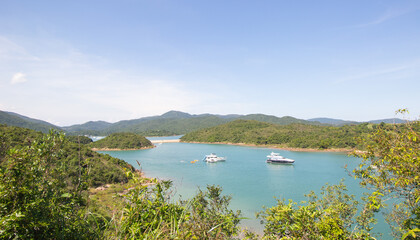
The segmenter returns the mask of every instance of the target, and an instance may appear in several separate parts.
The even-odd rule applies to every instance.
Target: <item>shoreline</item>
[[[151,143],[173,143],[180,142],[180,139],[165,139],[161,140],[150,140]]]
[[[287,151],[304,152],[317,152],[346,153],[350,153],[359,150],[353,149],[318,149],[300,148],[296,148],[284,147],[277,145],[262,145],[252,144],[238,143],[216,142],[195,142],[181,141],[179,138],[174,140],[156,140],[151,142],[155,144],[158,143],[170,143],[179,142],[183,143],[206,144],[215,144],[224,145],[241,146],[248,147],[265,148],[269,148],[283,150]],[[247,229],[261,236],[263,235],[264,230],[264,226],[259,223],[257,218],[253,217],[252,218],[246,219],[241,220],[239,226],[241,230]],[[142,165],[138,165],[139,168],[135,170],[142,178],[151,179],[155,179],[159,181],[166,179],[159,176],[151,176],[149,172],[145,171],[142,167]],[[128,151],[143,150],[156,147],[154,144],[153,147],[144,148],[138,149],[102,149],[96,151]]]
[[[180,142],[180,139],[172,139],[168,140],[150,140],[150,141],[153,145],[149,147],[145,147],[132,149],[126,148],[128,149],[114,148],[91,148],[92,151],[131,151],[142,150],[151,149],[156,147],[157,146],[153,144],[160,143],[175,143]]]
[[[205,144],[214,144],[227,145],[242,146],[262,148],[269,148],[287,151],[302,152],[318,152],[345,153],[349,154],[354,152],[358,153],[362,153],[362,150],[345,148],[322,149],[306,148],[299,148],[287,147],[276,145],[264,145],[252,144],[242,143],[220,142],[201,142],[185,141],[181,141],[181,139],[170,139],[166,140],[151,140],[152,144],[171,143],[182,143]],[[140,148],[136,149],[130,149],[108,148],[91,148],[91,150],[96,151],[131,151],[151,149],[156,147],[156,145],[152,145],[154,146]]]
[[[96,152],[99,151],[133,151],[142,150],[151,149],[157,146],[154,145],[153,146],[147,147],[138,148],[134,149],[127,149],[111,148],[91,148],[91,150]]]
[[[239,143],[219,142],[199,142],[179,141],[182,142],[186,143],[203,144],[220,144],[229,145],[242,146],[253,147],[266,148],[270,148],[288,151],[303,152],[328,152],[347,153],[351,153],[356,151],[360,151],[361,150],[344,148],[328,149],[322,149],[304,148],[300,148],[284,147],[277,145],[261,145],[253,144]]]

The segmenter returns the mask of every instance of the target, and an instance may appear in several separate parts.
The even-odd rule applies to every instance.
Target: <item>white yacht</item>
[[[271,154],[267,156],[267,163],[278,163],[287,164],[291,164],[295,162],[295,160],[286,158],[282,156],[279,155],[279,153],[276,153],[272,152]]]
[[[216,154],[212,153],[210,155],[206,155],[204,159],[202,159],[206,162],[213,163],[215,162],[226,161],[226,158],[224,157],[218,157]]]

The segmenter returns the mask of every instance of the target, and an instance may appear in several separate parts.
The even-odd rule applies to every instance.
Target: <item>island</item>
[[[153,148],[154,146],[151,141],[150,141],[143,136],[133,133],[114,133],[100,140],[91,143],[90,145],[94,151],[99,151],[104,150],[108,151],[129,150],[135,150]]]

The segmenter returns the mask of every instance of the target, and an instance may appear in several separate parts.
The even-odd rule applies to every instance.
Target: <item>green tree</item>
[[[268,208],[257,214],[263,224],[265,224],[264,235],[264,239],[371,239],[372,237],[370,233],[371,229],[370,225],[376,222],[373,218],[374,211],[366,206],[358,213],[359,202],[355,199],[354,195],[348,195],[346,187],[342,182],[338,185],[327,185],[323,187],[319,197],[313,192],[307,195],[308,200],[299,205],[291,200],[287,202],[278,198],[276,206]]]
[[[66,183],[67,167],[66,162],[60,161],[61,148],[64,140],[64,136],[54,132],[35,140],[28,146],[10,148],[0,171],[0,239],[90,239],[98,237],[98,231],[89,221],[90,219],[85,210],[86,198],[83,193],[87,186],[83,181],[83,176],[79,176],[80,183],[70,188]]]
[[[153,144],[149,140],[142,136],[137,134],[131,133],[115,133],[108,136],[103,139],[91,143],[90,146],[97,148],[123,149],[137,149],[144,148],[153,147]]]
[[[419,133],[420,127],[420,121],[414,121],[390,126],[382,125],[372,134],[363,139],[366,151],[355,155],[362,158],[363,161],[358,168],[354,170],[355,176],[361,179],[361,185],[373,190],[370,196],[371,201],[375,204],[373,207],[380,208],[385,206],[387,200],[392,200],[392,211],[387,217],[387,221],[392,227],[394,236],[400,238],[410,238],[415,239],[420,237],[420,139]],[[400,110],[397,112],[406,113],[408,110]]]
[[[232,197],[222,195],[222,190],[219,186],[208,185],[206,191],[199,190],[199,192],[188,202],[187,209],[189,210],[188,219],[184,225],[191,233],[191,237],[197,239],[227,239],[238,234],[239,230],[238,224],[240,223],[240,211],[235,212],[228,207]]]
[[[109,236],[110,238],[127,239],[228,239],[237,234],[239,230],[239,216],[240,212],[234,212],[228,208],[230,197],[221,195],[221,191],[220,187],[208,186],[206,191],[199,191],[195,197],[188,201],[182,201],[176,202],[171,199],[171,182],[153,180],[152,185],[148,184],[143,184],[144,179],[133,177],[137,182],[136,186],[129,191],[125,196],[126,200],[121,222],[117,222],[117,227],[116,236]]]

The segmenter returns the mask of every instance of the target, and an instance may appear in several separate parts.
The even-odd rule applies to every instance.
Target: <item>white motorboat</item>
[[[276,163],[287,164],[291,164],[295,162],[295,160],[286,158],[282,156],[277,153],[272,152],[271,154],[267,156],[267,163]]]
[[[226,157],[218,157],[216,154],[212,153],[210,155],[206,155],[204,159],[202,159],[206,162],[213,163],[215,162],[226,161]]]

